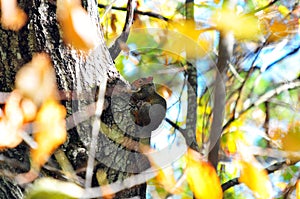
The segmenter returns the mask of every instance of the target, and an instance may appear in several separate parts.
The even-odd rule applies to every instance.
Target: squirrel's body
[[[152,76],[147,78],[141,78],[137,80],[132,83],[133,92],[131,98],[132,102],[136,104],[138,108],[132,111],[132,115],[134,116],[135,123],[141,127],[143,127],[142,130],[143,133],[150,133],[158,127],[161,123],[165,116],[166,112],[166,102],[164,98],[159,95],[156,91],[155,87]]]

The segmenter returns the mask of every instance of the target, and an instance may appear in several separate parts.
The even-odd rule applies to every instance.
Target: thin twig
[[[239,74],[231,63],[227,64],[229,65],[229,68],[232,73],[237,80],[241,82],[245,81]]]
[[[257,50],[257,52],[253,60],[252,61],[250,68],[244,80],[237,90],[233,92],[239,91],[236,101],[235,105],[233,109],[233,113],[231,118],[227,121],[223,127],[223,130],[227,128],[230,124],[232,122],[236,119],[236,115],[237,107],[239,103],[242,96],[242,92],[247,81],[254,70],[255,69],[255,65],[254,65],[260,54],[262,50],[268,42],[268,38]]]
[[[179,131],[183,134],[187,133],[186,132],[185,129],[183,129],[175,123],[168,118],[165,118],[166,121],[174,128]]]
[[[247,81],[254,70],[255,66],[256,65],[254,65],[260,54],[267,43],[267,39],[258,49],[257,53],[254,58],[251,64],[251,66],[239,89],[239,93],[237,98],[236,101],[235,107],[234,107],[232,116],[235,120],[236,115],[237,107],[240,102],[241,96],[242,98],[242,93],[246,84]]]
[[[276,60],[270,64],[265,68],[265,72],[266,71],[270,68],[276,64],[280,62],[289,56],[294,54],[298,52],[300,48],[300,46],[298,46],[298,47],[289,52],[285,55]]]
[[[141,11],[137,9],[135,9],[134,12],[141,15],[145,15],[151,17],[161,19],[165,21],[168,21],[171,20],[161,15],[156,13],[150,12]],[[127,11],[127,8],[123,7],[120,7],[112,6],[112,9],[122,11]],[[101,8],[106,8],[106,6],[102,4],[98,4],[98,7]]]
[[[264,95],[260,96],[258,100],[251,105],[248,106],[245,110],[249,109],[252,105],[257,106],[265,102],[277,94],[280,94],[281,92],[293,89],[300,87],[300,81],[296,81],[292,82],[286,82],[279,86],[274,89],[271,90],[265,93]]]
[[[248,13],[247,14],[247,15],[252,14],[254,14],[263,10],[270,7],[271,6],[275,4],[278,0],[273,0],[271,1],[266,5],[260,8],[254,10]]]
[[[92,128],[92,137],[89,150],[88,162],[87,164],[85,188],[87,188],[91,187],[93,172],[95,157],[97,144],[99,131],[100,131],[100,117],[102,113],[103,108],[106,89],[107,82],[107,78],[106,75],[103,79],[103,80],[100,85],[98,96],[98,99],[96,103],[95,117]]]
[[[266,135],[268,135],[269,131],[270,117],[270,106],[268,101],[267,101],[263,104],[265,104],[265,110],[266,108],[265,113],[265,118],[263,126],[265,130]]]

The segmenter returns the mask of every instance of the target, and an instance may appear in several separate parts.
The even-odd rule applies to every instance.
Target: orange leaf
[[[287,36],[288,34],[289,36],[288,25],[283,22],[279,21],[276,20],[270,27],[271,37],[270,35],[269,41],[278,41],[283,38]]]
[[[164,43],[163,49],[166,52],[176,60],[176,57],[186,54],[186,57],[190,58],[203,57],[210,50],[211,46],[211,39],[199,35],[204,31],[197,29],[196,24],[194,20],[184,20],[182,21],[174,21],[170,23],[171,25],[166,33],[168,37],[168,41]]]
[[[157,84],[155,85],[156,87],[157,93],[158,93],[166,99],[167,99],[172,95],[172,91],[168,86],[161,84]]]
[[[190,149],[189,150],[187,156],[186,154],[187,162],[187,181],[196,198],[199,199],[221,199],[223,196],[223,194],[219,178],[213,166],[209,163],[205,161],[200,160],[196,158],[195,152]]]
[[[0,116],[0,149],[9,148],[13,148],[20,144],[23,140],[21,134],[21,128],[23,124],[23,120],[24,120],[22,112],[20,108],[21,95],[16,91],[12,92],[6,103],[3,117],[1,118]]]
[[[300,180],[298,180],[296,186],[296,198],[299,199],[300,199]]]
[[[63,33],[63,39],[65,43],[69,44],[78,50],[88,51],[89,50],[95,48],[98,40],[97,37],[97,30],[96,25],[92,23],[91,19],[85,9],[81,6],[81,2],[77,0],[76,1],[72,0],[57,0],[57,18],[61,26]]]
[[[257,198],[266,199],[271,198],[272,196],[272,186],[267,173],[259,164],[259,163],[255,161],[249,162],[243,160],[243,161],[240,162],[242,168],[241,169],[241,174],[239,178],[239,183],[243,183],[249,187],[254,193]]]
[[[2,0],[0,1],[1,5],[1,20],[2,26],[3,28],[15,31],[17,31],[22,28],[25,24],[27,20],[27,16],[25,12],[20,8],[19,8],[17,4],[17,0]]]
[[[158,175],[157,174],[156,179],[160,185],[161,184],[164,188],[164,189],[170,193],[175,194],[180,194],[180,189],[176,188],[176,181],[174,176],[173,169],[169,167],[168,168],[160,169],[159,168]]]
[[[37,115],[36,122],[34,138],[38,145],[36,149],[32,149],[31,155],[32,159],[32,163],[34,168],[38,168],[46,162],[51,154],[55,151],[56,148],[65,142],[66,138],[66,127],[65,120],[66,112],[65,108],[56,101],[52,99],[45,101]]]
[[[51,64],[51,61],[48,55],[44,53],[40,53],[33,56],[32,61],[24,65],[19,71],[16,77],[16,88],[20,90],[20,91],[24,97],[27,97],[32,100],[35,104],[39,106],[44,100],[50,97],[56,97],[57,93],[56,86],[55,72]]]

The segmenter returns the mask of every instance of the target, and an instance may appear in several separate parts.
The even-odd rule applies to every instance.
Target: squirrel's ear
[[[153,77],[151,76],[150,75],[147,79],[147,81],[148,83],[153,82]]]

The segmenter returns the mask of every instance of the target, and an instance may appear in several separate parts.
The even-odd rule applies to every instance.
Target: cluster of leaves
[[[299,160],[299,116],[293,111],[299,109],[298,101],[299,83],[291,81],[275,84],[269,79],[261,77],[268,68],[257,68],[257,60],[263,48],[278,44],[285,40],[299,36],[299,5],[290,6],[284,1],[276,3],[276,1],[253,0],[251,1],[238,1],[244,5],[238,5],[232,10],[220,8],[220,1],[195,3],[195,16],[198,8],[204,8],[211,14],[205,18],[206,24],[191,20],[185,20],[184,4],[174,1],[161,2],[159,8],[165,16],[156,14],[159,20],[136,14],[128,44],[122,44],[123,55],[115,61],[122,73],[130,79],[135,75],[124,70],[129,66],[135,69],[139,75],[156,75],[158,81],[166,84],[159,87],[159,92],[170,99],[176,95],[182,96],[183,89],[178,87],[178,82],[184,82],[185,60],[191,59],[208,65],[205,69],[198,67],[199,71],[204,73],[204,77],[208,79],[214,76],[211,67],[216,58],[215,52],[217,48],[216,41],[219,32],[231,32],[235,36],[236,42],[234,57],[228,72],[226,111],[221,146],[226,158],[230,160],[230,164],[221,164],[220,176],[230,176],[222,179],[218,176],[216,170],[197,152],[189,150],[179,162],[179,167],[160,168],[156,177],[150,183],[156,184],[156,190],[160,197],[166,197],[170,194],[180,195],[184,198],[191,198],[191,192],[198,198],[221,198],[230,195],[236,196],[231,189],[223,193],[222,184],[238,175],[238,182],[246,185],[251,191],[251,195],[257,198],[273,198],[275,190],[274,185],[263,161],[259,161],[254,155],[258,155],[264,160],[272,156],[278,161],[287,159],[293,164]],[[16,78],[16,89],[10,95],[0,116],[0,149],[17,147],[24,139],[31,147],[32,169],[37,170],[44,165],[48,158],[66,138],[65,121],[66,110],[58,103],[58,92],[55,85],[55,76],[48,55],[38,54],[20,70]],[[96,28],[86,12],[81,6],[80,1],[57,0],[57,18],[61,26],[65,43],[75,48],[86,52],[96,47],[98,41]],[[210,99],[209,89],[205,89],[198,97],[198,107],[197,140],[204,149],[207,139],[213,106],[207,103]],[[1,24],[4,28],[17,31],[26,23],[27,16],[17,5],[15,0],[1,0]],[[288,183],[278,183],[275,188],[288,192],[294,188],[296,197],[300,199],[300,183],[298,177],[291,183],[291,174],[296,176],[300,173],[294,172],[282,172],[282,176],[287,179]],[[124,15],[114,11],[102,25],[112,32],[107,36],[114,37],[121,28]],[[137,9],[149,14],[150,6],[146,2],[138,1]],[[279,123],[288,122],[287,128],[271,128],[271,119]],[[289,104],[296,101],[295,110],[288,110],[282,104]],[[36,186],[48,191],[45,187],[46,181],[39,181]],[[293,117],[281,119],[278,110],[283,115],[293,115]],[[33,137],[26,129],[33,124]],[[72,193],[65,193],[63,197],[73,197]],[[232,174],[228,171],[233,168],[239,172]],[[187,122],[183,119],[176,125],[183,125]],[[251,143],[251,136],[255,138],[258,143]],[[83,190],[71,184],[71,187],[82,192]],[[152,27],[151,31],[138,29]],[[250,60],[251,66],[247,67],[245,62]],[[256,55],[251,59],[246,55],[252,54]],[[57,186],[57,180],[49,183]],[[59,187],[67,184],[58,182]],[[291,98],[290,102],[286,98],[287,94]],[[265,130],[261,135],[260,127]],[[182,101],[175,99],[177,104]],[[38,191],[32,194],[42,194]],[[292,79],[299,78],[299,74]],[[174,107],[179,110],[180,105]],[[168,74],[172,70],[173,74]]]
[[[273,64],[286,68],[277,71],[291,70],[292,61],[280,62],[299,49],[297,38],[299,39],[299,4],[286,1],[276,1],[252,0],[250,1],[238,1],[235,7],[230,9],[221,7],[220,1],[202,1],[194,4],[194,19],[187,19],[187,4],[175,1],[168,1],[168,5],[161,2],[153,9],[150,3],[139,1],[136,11],[135,21],[126,46],[122,48],[124,54],[117,58],[116,65],[124,76],[134,79],[135,76],[151,75],[155,77],[157,82],[164,84],[167,89],[172,91],[168,97],[171,105],[168,111],[178,113],[176,118],[171,114],[166,116],[175,120],[179,126],[185,126],[184,110],[173,111],[172,109],[183,109],[186,99],[183,93],[184,70],[185,60],[195,60],[198,71],[198,85],[210,87],[214,73],[212,69],[217,57],[215,53],[218,49],[217,43],[219,33],[232,32],[235,39],[234,53],[228,70],[226,109],[221,145],[223,157],[221,157],[220,176],[228,176],[220,180],[225,184],[236,177],[249,188],[247,192],[253,197],[262,198],[269,198],[286,194],[287,185],[278,192],[277,187],[273,182],[273,177],[268,174],[266,167],[270,165],[268,158],[272,158],[279,162],[286,160],[294,165],[299,159],[299,131],[298,126],[299,116],[297,112],[299,108],[299,82],[295,79],[299,78],[299,67],[295,68],[296,73],[287,79],[281,76],[281,82],[275,82],[276,70],[269,70]],[[198,101],[197,140],[200,146],[207,141],[213,108],[210,103],[210,88],[199,91]],[[169,187],[178,187],[181,182],[181,189],[186,191],[182,178],[187,177],[186,173],[189,169],[185,161],[180,160],[179,166],[167,169],[165,176],[156,181],[156,192],[165,193],[160,189],[165,179],[169,179],[164,188],[167,192],[175,195],[180,194]],[[107,31],[107,39],[110,43],[122,29],[124,22],[124,13],[121,7],[113,6],[112,10],[103,17],[103,29]],[[272,58],[274,62],[267,66],[271,60],[264,60],[267,54],[287,41],[296,42],[295,49],[288,53],[288,48],[294,48],[290,45],[286,45],[286,56],[278,60],[275,53]],[[238,194],[239,190],[246,190],[238,187],[226,190],[224,197],[246,197],[245,193]],[[192,190],[197,194],[191,179],[187,179]],[[248,153],[257,145],[261,151]],[[203,178],[203,176],[194,174],[194,178]],[[242,145],[250,147],[241,151]],[[196,189],[201,189],[200,181]],[[296,183],[291,183],[291,187],[296,187]],[[206,82],[201,85],[202,77]],[[275,127],[277,122],[281,127]],[[247,159],[243,153],[248,154]],[[217,184],[214,189],[219,189]],[[183,194],[183,198],[188,196]],[[223,158],[226,162],[222,163]]]
[[[20,144],[24,139],[31,147],[31,165],[32,169],[30,173],[36,173],[39,171],[40,167],[44,165],[52,154],[66,139],[66,128],[65,123],[66,109],[58,102],[58,93],[56,86],[55,74],[49,58],[46,54],[38,54],[33,57],[32,61],[23,66],[16,76],[16,88],[10,95],[8,98],[0,118],[0,128],[1,134],[0,149],[13,148]],[[34,127],[32,132],[28,132],[30,124]],[[30,133],[34,136],[32,140]],[[22,180],[20,177],[20,184]]]
[[[4,108],[0,110],[0,151],[16,147],[24,141],[30,146],[30,152],[31,168],[29,172],[16,175],[15,179],[18,183],[22,184],[30,182],[34,180],[38,177],[41,167],[46,163],[51,155],[65,142],[67,137],[66,124],[66,110],[64,106],[60,104],[60,97],[56,85],[56,77],[54,69],[51,63],[50,56],[45,53],[38,53],[33,56],[31,61],[21,67],[16,76],[15,83],[15,88],[7,97],[5,93],[1,93],[2,100],[4,100]],[[84,56],[91,50],[96,47],[98,40],[97,29],[95,24],[93,24],[87,12],[81,5],[81,1],[60,0],[56,2],[57,8],[57,19],[60,24],[62,31],[62,36],[65,44],[76,50],[82,52]],[[27,193],[27,198],[38,198],[42,197],[57,198],[73,198],[74,190],[77,189],[82,192],[79,187],[73,184],[64,183],[51,179],[46,179],[38,180],[32,190]],[[1,10],[1,26],[5,29],[15,31],[19,31],[26,23],[28,19],[27,15],[18,5],[17,0],[0,0]],[[68,162],[58,154],[56,156],[57,161],[61,163],[61,167],[65,169]],[[52,188],[60,183],[66,190],[59,190]],[[84,194],[75,192],[79,196]]]

